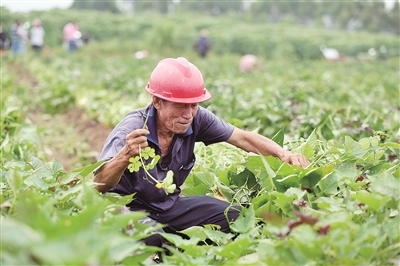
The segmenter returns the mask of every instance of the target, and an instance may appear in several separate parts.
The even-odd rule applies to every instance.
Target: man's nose
[[[191,119],[193,116],[192,109],[190,105],[188,104],[187,106],[186,104],[183,110],[182,117],[186,119]]]

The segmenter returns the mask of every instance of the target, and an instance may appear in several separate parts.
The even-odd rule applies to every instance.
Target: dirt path
[[[32,107],[27,114],[27,119],[31,121],[38,129],[42,138],[43,144],[43,149],[45,154],[49,160],[55,159],[61,162],[65,171],[70,171],[87,165],[96,162],[105,141],[112,128],[103,126],[101,123],[93,119],[89,118],[85,112],[76,108],[69,109],[54,115],[45,114],[39,111],[41,107]],[[13,81],[16,83],[29,83],[29,89],[34,88],[37,83],[34,77],[20,64],[9,64],[7,65],[17,74],[17,78]]]
[[[43,130],[42,136],[44,149],[46,156],[50,159],[55,159],[61,162],[65,171],[70,171],[86,165],[92,163],[96,162],[105,141],[112,128],[105,127],[97,121],[89,118],[84,111],[75,108],[71,108],[62,113],[50,116],[33,110],[29,113],[29,118],[35,126]]]

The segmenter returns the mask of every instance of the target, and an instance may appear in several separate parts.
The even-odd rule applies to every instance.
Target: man
[[[208,52],[210,47],[210,43],[208,37],[208,32],[206,29],[202,29],[204,30],[201,30],[200,35],[196,41],[194,45],[194,46],[196,50],[202,58],[205,58]]]
[[[229,223],[235,220],[239,214],[238,209],[230,208],[227,213],[228,220],[223,212],[230,207],[229,203],[209,196],[180,197],[180,187],[184,182],[195,163],[194,147],[196,142],[200,141],[208,145],[214,143],[225,141],[246,151],[275,156],[288,163],[305,167],[309,164],[305,156],[288,152],[271,140],[256,133],[244,131],[233,126],[222,120],[197,104],[211,99],[211,94],[204,86],[203,78],[198,68],[181,56],[177,59],[169,58],[160,61],[152,73],[146,89],[152,95],[152,102],[148,107],[131,112],[116,126],[107,139],[99,159],[107,161],[95,173],[94,181],[100,183],[96,188],[100,192],[112,191],[124,195],[135,193],[134,200],[128,205],[132,211],[146,211],[152,221],[168,225],[163,229],[171,234],[192,226],[201,226],[207,224],[218,224],[222,232],[230,232]],[[144,149],[149,146],[154,149],[161,158],[155,167],[148,172],[158,180],[163,180],[170,169],[174,172],[173,181],[176,187],[173,193],[167,193],[162,189],[158,189],[143,170],[131,173],[127,168],[130,163],[129,158],[139,156],[139,149]],[[146,239],[145,244],[161,246],[162,238],[156,235]]]

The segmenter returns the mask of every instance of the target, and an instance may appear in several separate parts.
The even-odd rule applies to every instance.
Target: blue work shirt
[[[156,166],[148,172],[158,180],[163,180],[170,169],[174,174],[173,181],[176,185],[176,189],[173,193],[166,195],[165,190],[156,188],[154,181],[147,177],[142,168],[137,172],[131,173],[127,168],[124,172],[118,184],[109,191],[124,195],[129,195],[135,193],[134,199],[128,206],[133,210],[143,210],[151,212],[162,212],[170,209],[178,197],[181,191],[180,187],[184,182],[189,174],[195,163],[195,156],[194,152],[195,142],[202,142],[207,145],[228,140],[234,131],[234,126],[224,121],[200,105],[191,125],[184,134],[176,134],[173,139],[170,151],[168,163],[163,166],[160,159]],[[126,144],[126,136],[134,130],[142,128],[147,114],[145,108],[129,112],[118,125],[113,130],[108,137],[106,141],[101,154],[98,160],[108,160],[114,157]],[[156,123],[156,109],[152,106],[150,109],[147,126],[150,133],[147,137],[149,146],[155,150],[157,154],[161,156],[161,151],[158,141]]]

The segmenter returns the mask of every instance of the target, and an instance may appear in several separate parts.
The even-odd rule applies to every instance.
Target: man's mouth
[[[178,122],[178,124],[185,126],[192,124],[191,123],[191,121],[185,121],[183,122]]]

